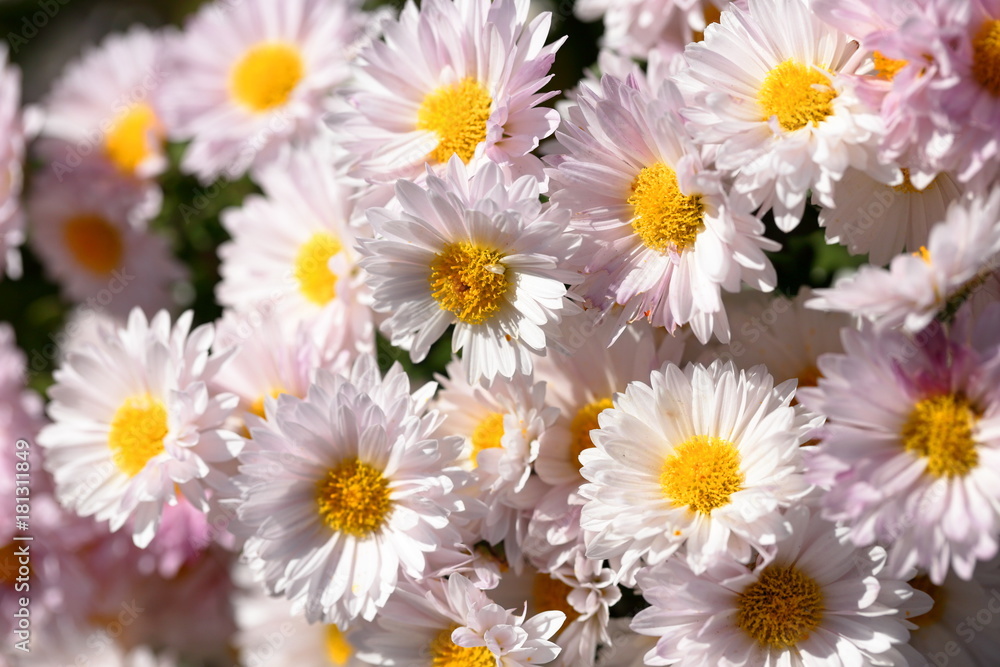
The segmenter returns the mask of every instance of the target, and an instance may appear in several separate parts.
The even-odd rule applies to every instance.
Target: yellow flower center
[[[361,538],[367,537],[379,530],[385,522],[392,508],[387,480],[379,470],[353,457],[344,460],[328,471],[327,475],[318,482],[316,495],[320,516],[332,530]]]
[[[758,102],[765,113],[764,120],[776,116],[781,127],[787,131],[794,131],[802,128],[811,123],[815,126],[833,113],[832,101],[837,95],[827,75],[815,68],[790,59],[783,62],[767,73],[758,95]]]
[[[792,567],[772,565],[760,572],[758,580],[749,586],[738,598],[736,625],[760,645],[779,650],[793,648],[819,626],[823,618],[824,602],[821,588],[812,578]]]
[[[570,432],[572,438],[570,452],[571,462],[580,468],[579,456],[581,452],[594,446],[591,436],[590,431],[599,428],[598,416],[603,410],[614,407],[611,398],[602,398],[589,403],[580,409],[571,421]]]
[[[928,191],[933,188],[936,182],[936,178],[923,189],[919,189],[914,186],[910,178],[910,173],[909,169],[904,167],[901,171],[904,177],[902,182],[898,185],[891,187],[894,191],[905,194],[910,194]]]
[[[503,424],[504,416],[502,413],[492,413],[477,424],[473,431],[471,438],[472,446],[472,452],[471,457],[474,464],[478,465],[478,454],[485,449],[502,447],[501,443],[504,432],[504,428]]]
[[[260,395],[251,405],[249,408],[249,412],[263,419],[266,419],[265,402],[267,397],[275,398],[282,394],[288,393],[283,387],[275,387],[265,394]]]
[[[886,80],[892,80],[894,77],[908,62],[904,59],[891,59],[886,57],[881,53],[876,50],[873,54],[874,76],[879,79]]]
[[[353,654],[353,648],[344,635],[335,624],[326,625],[325,638],[328,659],[331,665],[338,667],[342,667],[348,664],[348,662]]]
[[[662,252],[673,246],[678,252],[694,244],[699,231],[703,228],[703,208],[700,195],[688,196],[681,193],[675,171],[663,163],[657,163],[652,166],[643,168],[631,185],[631,194],[627,201],[633,208],[632,228],[647,248]]]
[[[913,256],[921,258],[926,264],[930,265],[932,261],[930,253],[926,246],[921,246],[918,250],[912,253]]]
[[[122,472],[131,477],[140,472],[151,459],[165,451],[164,439],[169,430],[167,412],[163,402],[146,395],[127,399],[118,409],[112,419],[108,441],[114,463]]]
[[[263,112],[285,104],[304,75],[304,64],[299,51],[292,45],[274,42],[267,42],[256,45],[247,52],[232,69],[230,81],[230,91],[235,100],[253,112]]]
[[[973,41],[973,59],[972,74],[976,81],[994,96],[1000,96],[1000,20],[995,19],[984,22]]]
[[[907,611],[907,619],[921,628],[930,626],[936,624],[942,617],[945,609],[947,589],[933,584],[927,575],[918,575],[908,582],[913,588],[925,593],[931,597],[933,602],[932,608],[923,614],[911,618]]]
[[[936,477],[963,477],[978,465],[978,453],[972,431],[978,416],[965,396],[950,394],[943,394],[920,400],[903,425],[901,432],[902,441],[905,449],[927,459],[927,472]]]
[[[417,113],[417,129],[435,132],[439,139],[438,145],[429,155],[430,159],[439,163],[446,163],[452,155],[458,155],[466,164],[472,158],[478,145],[487,138],[487,121],[491,112],[492,100],[485,88],[472,78],[465,78],[455,83],[443,86],[426,95]]]
[[[566,620],[561,628],[560,632],[581,615],[568,602],[568,597],[573,590],[571,586],[556,578],[540,572],[535,575],[532,585],[532,595],[536,613],[555,610],[563,612],[566,616]]]
[[[440,305],[441,309],[450,311],[462,322],[469,324],[481,324],[495,315],[500,309],[510,286],[505,273],[505,267],[500,262],[505,255],[499,251],[467,241],[447,244],[431,263],[429,279],[432,295]]]
[[[294,264],[293,274],[298,282],[300,292],[307,300],[318,305],[325,305],[335,297],[337,276],[329,269],[329,260],[344,248],[337,238],[326,232],[318,232],[309,238],[300,248]]]
[[[678,507],[687,507],[692,511],[708,514],[714,510],[729,504],[731,495],[742,488],[744,476],[740,470],[740,454],[732,442],[713,436],[695,436],[678,445],[666,459],[661,470],[660,483],[665,497]]]
[[[452,632],[459,626],[453,625],[438,633],[430,645],[431,667],[495,667],[497,661],[492,652],[486,646],[476,647],[462,647],[455,644],[451,639]]]
[[[124,248],[122,236],[118,229],[102,217],[95,214],[83,213],[69,219],[63,227],[63,239],[74,259],[87,270],[95,274],[106,275],[121,265]]]
[[[165,135],[164,130],[152,108],[146,104],[139,104],[130,108],[118,116],[105,138],[105,150],[108,156],[122,172],[133,173],[142,162],[150,156],[162,142]]]

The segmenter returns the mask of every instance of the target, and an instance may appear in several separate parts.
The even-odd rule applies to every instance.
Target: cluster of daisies
[[[997,665],[1000,649],[1000,1],[985,0],[577,0],[574,20],[603,22],[599,61],[571,91],[549,86],[558,51],[576,47],[551,33],[553,15],[526,0],[430,0],[371,11],[354,0],[213,0],[177,29],[114,34],[70,64],[38,107],[20,108],[18,71],[4,61],[0,87],[0,260],[10,280],[19,276],[22,240],[75,309],[65,325],[47,400],[25,387],[26,356],[0,324],[0,486],[13,507],[16,438],[32,442],[31,653],[14,649],[14,513],[0,513],[2,663],[38,666],[511,667]],[[258,190],[220,214],[228,240],[217,247],[216,321],[198,322],[181,304],[193,267],[177,259],[160,213],[171,200],[170,170],[198,179],[202,207],[224,184],[247,178]],[[811,227],[858,260],[827,288],[777,291],[784,242]],[[436,351],[451,355],[433,381],[418,387],[400,362],[418,370]],[[21,197],[25,151],[36,165]]]

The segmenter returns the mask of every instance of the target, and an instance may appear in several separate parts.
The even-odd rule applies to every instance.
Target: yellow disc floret
[[[954,394],[943,394],[923,399],[917,402],[901,429],[901,439],[906,450],[927,459],[927,472],[936,477],[963,477],[978,465],[978,453],[973,431],[978,416],[969,401],[963,396]]]
[[[337,276],[329,269],[329,260],[342,250],[342,245],[337,238],[326,232],[318,232],[309,238],[300,248],[295,260],[293,274],[298,283],[300,292],[307,300],[318,305],[324,305],[335,297]]]
[[[994,96],[1000,96],[1000,20],[992,19],[984,22],[973,41],[973,59],[972,74],[976,81]]]
[[[878,51],[873,52],[874,77],[884,80],[892,80],[897,73],[907,64],[907,61],[902,59],[894,59],[888,58]]]
[[[320,516],[332,530],[349,534],[358,538],[366,538],[379,530],[384,524],[392,508],[388,481],[378,469],[351,456],[328,471],[327,475],[317,484],[317,502]]]
[[[677,446],[666,459],[661,469],[660,484],[665,497],[678,507],[686,507],[691,511],[709,514],[713,510],[729,504],[731,495],[742,488],[744,476],[740,469],[740,455],[733,442],[713,436],[694,436]]]
[[[253,112],[263,112],[285,104],[304,75],[304,64],[300,53],[293,45],[277,42],[265,42],[257,45],[247,51],[231,71],[230,86],[231,93],[237,102]]]
[[[161,145],[164,137],[164,130],[152,108],[147,104],[139,104],[130,108],[118,116],[105,138],[105,152],[121,171],[130,174]]]
[[[532,585],[532,596],[536,613],[547,611],[561,611],[566,615],[566,619],[560,631],[564,629],[581,615],[571,605],[568,599],[574,588],[549,574],[539,572],[535,575]]]
[[[502,447],[502,438],[504,434],[504,415],[501,413],[492,413],[480,421],[474,429],[471,437],[472,449],[471,458],[474,464],[477,464],[479,453],[485,449],[496,448]]]
[[[486,646],[476,647],[460,647],[451,640],[452,632],[459,626],[453,625],[438,633],[432,641],[429,648],[431,658],[430,667],[495,667],[497,661],[492,652]]]
[[[458,155],[466,164],[472,158],[478,145],[486,139],[488,121],[491,112],[492,100],[488,92],[474,78],[465,78],[455,83],[443,86],[426,95],[417,113],[417,129],[435,132],[440,141],[429,157],[435,162],[444,163],[453,155]]]
[[[346,666],[353,654],[353,648],[344,635],[336,625],[331,624],[326,626],[325,640],[327,652],[327,657],[331,665],[338,667]]]
[[[83,213],[69,219],[63,227],[63,239],[73,258],[85,269],[95,274],[106,275],[121,265],[124,252],[124,245],[121,232],[104,218],[95,214]]]
[[[580,467],[579,456],[582,451],[594,446],[590,432],[595,429],[600,428],[598,421],[598,415],[606,409],[613,408],[613,402],[609,397],[593,401],[582,407],[573,418],[570,425],[571,442],[570,453],[570,460],[576,466]]]
[[[703,227],[703,207],[700,195],[686,196],[680,190],[675,171],[661,162],[651,166],[643,168],[631,185],[631,194],[626,201],[633,207],[632,227],[646,247],[661,252],[671,248],[681,251],[693,245],[699,232]]]
[[[758,94],[758,102],[764,112],[763,121],[775,116],[782,128],[787,131],[794,131],[811,124],[815,126],[833,113],[832,102],[837,95],[827,74],[814,67],[790,59],[783,62],[768,72]]]
[[[494,316],[500,309],[510,286],[505,273],[505,268],[501,261],[505,255],[500,251],[468,241],[447,244],[431,263],[429,280],[432,295],[440,305],[441,309],[450,311],[462,322],[469,324],[481,324]]]
[[[760,645],[771,649],[782,650],[793,648],[819,626],[823,618],[824,602],[821,587],[810,577],[793,567],[772,565],[760,572],[758,580],[749,586],[738,598],[736,625]]]
[[[118,409],[112,419],[108,439],[113,461],[122,472],[131,477],[140,472],[151,459],[165,451],[164,440],[169,430],[167,410],[162,402],[148,395],[128,398]]]

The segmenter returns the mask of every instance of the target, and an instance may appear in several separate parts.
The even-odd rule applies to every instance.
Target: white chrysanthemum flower
[[[680,363],[684,342],[681,337],[666,336],[658,347],[654,328],[643,322],[631,324],[609,347],[606,343],[609,329],[615,326],[613,322],[595,325],[593,319],[583,317],[570,321],[560,340],[571,354],[552,352],[539,362],[535,370],[535,379],[546,382],[548,402],[559,410],[558,419],[541,435],[539,455],[534,467],[540,479],[550,487],[534,507],[524,547],[533,563],[547,572],[574,563],[576,554],[584,551],[583,532],[580,526],[580,513],[585,501],[578,493],[585,480],[580,473],[579,452],[593,446],[591,431],[598,428],[598,414],[613,406],[613,400],[632,381],[648,381],[650,374],[667,362]]]
[[[579,247],[579,237],[566,231],[570,211],[540,203],[538,181],[529,175],[510,182],[496,164],[486,163],[474,174],[456,157],[451,158],[444,179],[427,173],[426,189],[402,178],[394,187],[402,210],[399,214],[387,209],[371,209],[367,212],[378,239],[360,242],[367,257],[361,262],[373,291],[375,311],[392,313],[382,326],[394,345],[408,349],[414,361],[423,361],[430,347],[452,324],[456,325],[452,340],[453,352],[465,349],[470,381],[531,372],[533,355],[544,355],[562,319],[581,310],[568,297],[565,285],[577,282],[580,276],[564,267]]]
[[[885,551],[879,547],[856,549],[843,538],[843,531],[813,515],[803,505],[789,512],[793,535],[779,544],[772,560],[759,560],[754,568],[720,559],[701,575],[694,572],[682,560],[672,559],[638,574],[643,595],[652,606],[638,613],[631,626],[638,632],[661,638],[646,656],[646,664],[691,667],[790,665],[802,667],[846,667],[850,665],[910,665],[899,652],[909,637],[904,621],[905,610],[923,611],[931,607],[929,598],[902,581],[890,579],[885,570]]]
[[[1000,359],[996,351],[996,329],[983,328],[971,338],[987,339],[994,348],[977,349],[934,326],[924,331],[916,343],[897,331],[874,332],[870,327],[859,332],[847,329],[842,332],[845,354],[821,356],[819,386],[802,390],[798,397],[805,406],[826,416],[826,425],[817,433],[821,443],[806,456],[809,479],[828,491],[821,497],[826,517],[849,524],[853,541],[860,545],[884,542],[889,550],[891,569],[898,573],[913,567],[925,568],[935,584],[943,581],[950,567],[963,579],[970,579],[977,561],[990,559],[997,553],[1000,530],[1000,404],[995,391],[1000,382]],[[984,318],[982,328],[994,323]]]
[[[21,96],[21,81],[20,70],[8,63],[8,53],[5,46],[0,48],[0,129],[0,211],[0,275],[5,272],[14,277],[19,277],[21,268],[18,250],[24,239],[24,218],[20,202],[23,174],[23,165],[25,149],[25,129],[22,122],[20,106]]]
[[[645,667],[644,656],[656,646],[657,638],[636,633],[630,626],[632,617],[611,618],[609,625],[609,632],[611,643],[599,649],[598,656],[596,663],[597,667]]]
[[[816,385],[819,375],[816,362],[821,354],[842,351],[840,328],[853,326],[853,320],[848,314],[822,312],[807,308],[806,304],[815,294],[809,287],[803,287],[793,299],[782,296],[770,296],[754,293],[738,293],[727,306],[733,328],[733,339],[729,345],[711,346],[703,349],[696,359],[705,365],[716,359],[732,360],[739,368],[747,369],[762,364],[777,382],[796,379],[797,389]]]
[[[139,202],[136,190],[124,182],[105,180],[82,168],[62,178],[50,168],[33,178],[28,208],[32,222],[30,243],[49,276],[59,284],[64,295],[75,302],[123,317],[136,306],[149,313],[175,305],[171,290],[173,285],[187,276],[187,270],[172,254],[167,239],[149,230],[145,223],[134,224],[129,220]]]
[[[224,173],[230,179],[271,160],[281,146],[291,142],[308,142],[319,134],[322,119],[333,91],[348,80],[352,42],[359,36],[361,14],[354,1],[300,0],[244,0],[237,8],[222,0],[205,5],[186,26],[184,33],[170,42],[166,57],[169,74],[156,101],[173,139],[190,142],[181,167],[208,182]]]
[[[359,658],[370,664],[403,667],[425,667],[429,664],[439,667],[529,667],[554,661],[561,649],[550,640],[565,620],[565,613],[554,610],[546,611],[525,619],[526,613],[517,615],[495,603],[461,574],[453,574],[447,580],[431,579],[401,587],[378,617],[376,625],[361,628],[355,638]]]
[[[699,572],[719,556],[749,563],[752,546],[765,552],[788,533],[788,525],[781,512],[809,490],[802,476],[800,448],[811,425],[801,411],[789,406],[795,386],[789,382],[776,387],[763,367],[737,372],[731,363],[717,362],[708,367],[692,364],[683,371],[671,363],[652,373],[648,384],[636,381],[614,400],[614,408],[598,415],[600,429],[590,432],[595,446],[580,453],[581,473],[589,482],[579,491],[588,501],[581,514],[589,558],[621,558],[620,576],[626,577],[641,562],[655,564],[667,559],[683,545],[692,568]]]
[[[373,619],[395,588],[402,573],[415,578],[427,575],[427,553],[457,551],[458,534],[450,524],[449,515],[463,508],[455,491],[468,477],[454,465],[463,444],[458,438],[433,439],[432,434],[442,418],[435,412],[425,413],[425,406],[435,388],[432,382],[411,396],[407,376],[397,364],[382,380],[374,357],[366,354],[358,358],[348,377],[319,371],[305,399],[279,395],[274,416],[250,430],[256,446],[242,453],[238,483],[244,492],[237,513],[250,536],[243,550],[256,577],[264,582],[271,594],[286,596],[313,622],[320,620],[344,627],[356,618]]]
[[[972,580],[964,581],[951,572],[939,586],[934,585],[926,575],[919,575],[909,582],[915,588],[929,595],[933,601],[933,607],[924,614],[914,615],[909,619],[916,627],[911,629],[910,645],[937,666],[944,664],[953,667],[985,667],[992,664],[1000,653],[1000,561],[996,558],[992,562],[979,564]],[[983,611],[990,611],[988,616]]]
[[[447,368],[448,377],[437,376],[442,388],[433,407],[446,416],[437,434],[463,437],[464,445],[462,457],[463,467],[474,472],[474,482],[470,487],[485,504],[486,513],[477,524],[478,537],[495,546],[503,541],[505,558],[509,564],[519,567],[521,560],[521,541],[528,516],[546,487],[533,474],[533,465],[539,454],[541,438],[557,417],[557,410],[545,403],[546,385],[519,374],[510,379],[499,377],[473,384],[468,381],[468,360],[452,361]]]
[[[273,315],[255,319],[227,311],[218,323],[214,348],[221,351],[235,348],[231,358],[215,377],[212,385],[213,391],[232,393],[241,399],[234,414],[247,430],[274,412],[276,397],[283,394],[304,398],[318,370],[323,369],[330,372],[347,372],[358,353],[354,346],[343,346],[343,340],[322,344],[303,327],[292,334],[286,333]],[[344,328],[331,327],[332,331],[342,333]]]
[[[566,616],[566,622],[551,639],[563,649],[551,664],[555,667],[593,667],[599,644],[609,643],[608,626],[610,619],[610,607],[621,599],[621,590],[614,583],[614,572],[603,566],[602,561],[587,558],[581,553],[577,553],[571,562],[553,571],[540,571],[532,567],[525,568],[519,575],[510,571],[504,572],[498,584],[489,594],[493,600],[505,607],[520,608],[526,604],[527,614],[533,614],[553,610],[562,611]]]
[[[551,78],[549,71],[562,40],[544,45],[552,15],[546,11],[528,23],[529,0],[424,0],[419,7],[408,1],[397,22],[384,26],[385,40],[371,43],[358,57],[357,83],[346,99],[351,109],[331,119],[347,150],[361,158],[359,168],[364,176],[381,180],[422,177],[426,165],[445,165],[454,154],[467,163],[495,162],[515,178],[527,174],[541,180],[543,176],[541,161],[530,153],[555,130],[559,120],[556,110],[538,106],[557,92],[538,92]]]
[[[811,308],[840,311],[862,316],[874,321],[881,327],[903,327],[906,331],[917,332],[924,328],[954,299],[963,298],[997,270],[1000,248],[1000,188],[996,188],[986,197],[969,197],[952,203],[947,212],[944,222],[933,227],[927,244],[918,254],[897,256],[887,269],[865,266],[854,275],[838,281],[832,288],[817,290],[817,297],[808,303]]]
[[[238,400],[233,395],[210,396],[206,386],[224,359],[208,354],[214,334],[212,325],[202,325],[191,332],[192,312],[185,312],[171,328],[169,315],[164,310],[148,321],[138,308],[132,311],[124,330],[106,330],[101,342],[69,353],[62,367],[56,370],[47,413],[53,422],[39,433],[39,444],[46,448],[46,466],[53,474],[60,503],[78,514],[108,521],[115,532],[131,517],[133,538],[137,545],[144,548],[157,532],[164,505],[176,503],[178,494],[205,513],[208,509],[208,493],[228,490],[232,483],[221,467],[235,457],[242,445],[240,437],[221,428]]]
[[[903,169],[903,181],[895,186],[880,183],[863,172],[851,168],[833,188],[833,208],[823,206],[819,213],[819,225],[826,228],[827,242],[844,244],[852,254],[868,254],[870,262],[875,265],[885,265],[897,254],[904,251],[915,252],[927,244],[933,226],[945,218],[949,205],[960,197],[963,190],[950,173],[942,172],[922,189],[912,182],[908,170]]]
[[[288,336],[304,325],[319,338],[332,336],[334,330],[343,331],[344,347],[355,345],[360,351],[373,349],[374,331],[368,297],[357,267],[358,254],[354,247],[358,236],[368,236],[364,216],[366,192],[360,183],[346,176],[342,163],[335,163],[334,153],[326,145],[316,141],[305,149],[288,151],[260,171],[257,178],[265,194],[248,196],[240,208],[224,211],[220,219],[233,239],[219,247],[221,281],[215,290],[220,303],[248,316],[272,313]]]
[[[875,156],[882,130],[880,115],[857,98],[851,77],[860,63],[856,41],[816,18],[806,0],[750,0],[746,10],[734,5],[722,13],[721,23],[707,27],[704,41],[689,45],[684,54],[689,66],[677,78],[690,106],[683,112],[696,141],[718,145],[717,165],[735,175],[735,188],[750,195],[766,209],[771,208],[780,229],[791,230],[801,220],[809,191],[825,206],[833,206],[832,184],[840,180],[848,167],[864,170],[885,183],[900,173],[892,166],[879,164]]]
[[[702,39],[706,26],[719,20],[721,10],[728,6],[730,0],[579,0],[573,7],[574,13],[583,20],[589,21],[603,18],[604,31],[601,43],[603,47],[634,58],[645,59],[652,50],[666,46],[672,51],[679,53],[689,41]]]
[[[84,161],[98,161],[113,169],[125,179],[147,179],[161,173],[166,166],[165,147],[166,130],[153,107],[153,96],[167,78],[162,59],[165,37],[137,25],[126,33],[110,36],[69,66],[54,84],[45,102],[45,119],[39,148],[59,175],[74,170]]]
[[[653,324],[671,329],[689,322],[698,339],[705,343],[714,334],[726,342],[729,331],[720,291],[738,291],[744,282],[759,290],[772,290],[776,281],[773,267],[763,251],[779,249],[780,245],[763,237],[764,225],[752,215],[753,205],[746,197],[727,194],[721,174],[705,167],[699,149],[691,142],[676,111],[681,103],[673,86],[665,83],[656,94],[606,75],[599,92],[583,89],[557,137],[568,153],[551,157],[552,201],[573,211],[572,229],[585,237],[587,283],[580,288],[595,307],[615,313],[621,305],[620,324],[645,317]]]
[[[261,589],[241,593],[233,598],[233,611],[238,630],[234,640],[243,667],[361,667],[365,664],[355,656],[355,648],[349,637],[334,625],[308,622],[303,615],[292,612],[293,604],[286,599],[267,597]]]

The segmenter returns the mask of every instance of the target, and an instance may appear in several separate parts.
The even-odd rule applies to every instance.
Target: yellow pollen
[[[925,593],[931,597],[933,602],[932,608],[923,614],[909,618],[909,612],[907,612],[907,619],[921,628],[936,624],[943,616],[945,609],[947,589],[933,584],[927,575],[918,575],[908,582],[913,588]]]
[[[272,389],[266,394],[262,394],[253,402],[249,408],[249,412],[263,419],[266,419],[265,401],[268,396],[275,398],[282,394],[287,393],[284,388],[278,387]]]
[[[353,654],[353,648],[344,635],[336,625],[331,624],[326,626],[325,638],[326,642],[327,656],[330,664],[336,667],[342,667],[348,664],[348,662]]]
[[[810,633],[818,627],[823,619],[824,601],[821,588],[812,578],[792,567],[772,565],[761,571],[756,582],[752,583],[738,598],[736,625],[761,646],[782,650],[795,647],[798,643],[807,639]]]
[[[300,248],[295,260],[293,273],[299,285],[299,290],[306,299],[318,305],[325,305],[335,297],[337,276],[329,269],[329,260],[344,248],[339,240],[327,232],[318,232],[309,238]]]
[[[560,630],[560,632],[581,615],[568,602],[568,597],[573,590],[571,586],[556,578],[540,572],[535,575],[532,586],[532,596],[536,613],[555,610],[561,611],[566,615],[566,619]]]
[[[429,281],[433,297],[439,302],[441,309],[450,311],[462,322],[469,324],[481,324],[493,317],[500,309],[510,286],[505,273],[505,267],[500,262],[505,256],[499,251],[467,241],[447,244],[431,263]]]
[[[660,483],[665,497],[678,507],[687,507],[691,511],[709,514],[713,510],[729,504],[731,495],[742,488],[744,476],[740,469],[740,455],[733,443],[718,437],[701,435],[693,437],[678,445],[666,459],[661,470]]]
[[[1000,20],[992,19],[984,22],[973,41],[973,59],[972,74],[976,81],[984,88],[994,96],[1000,96]]]
[[[320,516],[332,530],[345,533],[360,538],[365,538],[378,531],[384,524],[392,508],[388,481],[379,470],[353,457],[342,461],[334,468],[330,469],[325,477],[318,482],[316,496]]]
[[[884,80],[892,80],[894,77],[908,62],[904,59],[893,59],[885,57],[882,53],[876,51],[873,53],[874,75],[876,78]]]
[[[675,171],[663,163],[657,163],[649,167],[643,168],[632,184],[631,193],[627,201],[633,208],[632,228],[647,248],[663,252],[672,247],[680,252],[694,244],[697,236],[703,227],[703,207],[700,195],[687,196],[681,193]]]
[[[902,182],[898,185],[892,187],[893,190],[904,194],[910,194],[929,191],[935,184],[937,179],[936,178],[923,189],[919,189],[915,186],[913,184],[910,178],[910,173],[909,169],[904,167],[901,171],[904,177]]]
[[[108,275],[114,269],[120,266],[123,258],[124,246],[122,236],[118,229],[102,217],[95,214],[83,213],[67,220],[63,228],[63,238],[74,259],[87,270],[95,274]]]
[[[113,461],[122,472],[131,477],[140,472],[151,459],[165,451],[163,441],[169,430],[167,412],[164,403],[148,395],[128,398],[118,409],[112,419],[108,441]]]
[[[929,250],[924,246],[920,246],[919,250],[911,254],[915,257],[920,257],[926,264],[931,264],[931,256]]]
[[[504,415],[501,413],[492,413],[477,424],[471,436],[472,446],[472,452],[471,457],[474,464],[478,465],[478,454],[485,449],[501,447],[502,436],[504,435]]]
[[[598,416],[603,410],[614,407],[611,398],[602,398],[589,403],[580,409],[571,421],[570,432],[572,438],[570,452],[571,462],[579,468],[580,467],[579,456],[581,452],[594,446],[591,438],[590,431],[599,428]]]
[[[833,113],[832,101],[837,95],[827,75],[815,68],[789,59],[772,69],[766,76],[758,95],[758,102],[765,114],[763,120],[776,116],[781,127],[787,131],[794,131],[802,128],[811,123],[815,126]]]
[[[146,104],[139,104],[128,109],[117,118],[105,138],[105,150],[108,156],[122,172],[131,173],[161,145],[165,136],[163,127],[152,108]]]
[[[978,416],[965,396],[951,394],[943,394],[919,400],[901,428],[901,437],[905,450],[927,459],[927,472],[936,477],[963,477],[979,464],[978,453],[973,435],[973,429]]]
[[[438,633],[431,643],[429,648],[431,657],[431,667],[495,667],[497,661],[492,652],[486,646],[476,647],[462,647],[455,644],[451,639],[451,634],[459,625],[452,625]]]
[[[292,45],[275,42],[266,42],[255,46],[245,53],[232,70],[230,80],[230,91],[235,100],[253,112],[263,112],[285,104],[304,75],[304,64],[299,51]]]
[[[455,83],[443,86],[426,95],[417,113],[417,129],[431,131],[437,134],[439,139],[437,147],[430,153],[429,158],[437,163],[445,163],[456,153],[466,164],[472,158],[478,145],[487,138],[487,124],[491,111],[492,101],[488,92],[473,78],[465,78]]]

